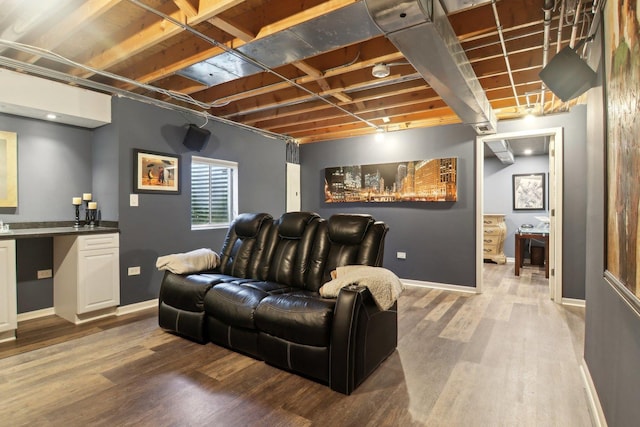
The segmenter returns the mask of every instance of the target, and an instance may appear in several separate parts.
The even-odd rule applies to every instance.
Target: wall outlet
[[[50,278],[52,277],[52,269],[48,269],[44,270],[38,270],[37,273],[37,279],[41,279]]]
[[[406,252],[397,252],[397,259],[406,259]]]
[[[128,275],[131,276],[136,275],[140,275],[141,271],[140,266],[136,266],[134,267],[129,267],[128,270]]]

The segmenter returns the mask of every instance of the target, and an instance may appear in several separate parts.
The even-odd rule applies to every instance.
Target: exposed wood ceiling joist
[[[310,37],[317,37],[323,28],[314,28],[312,23],[365,0],[303,0],[294,2],[273,0],[62,0],[46,12],[20,0],[0,0],[0,55],[26,64],[33,64],[201,111],[205,103],[211,105],[206,110],[209,114],[295,138],[304,143],[374,133],[376,125],[390,131],[460,122],[458,118],[411,65],[391,65],[389,77],[378,79],[372,76],[371,69],[376,64],[403,64],[408,60],[381,34],[355,42],[339,43],[327,50],[305,54],[291,51],[292,60],[275,67],[273,72],[259,70],[210,86],[179,74],[187,67],[209,60],[252,43],[304,29]],[[449,14],[448,18],[490,103],[500,118],[517,117],[525,113],[518,105],[526,103],[526,94],[540,93],[542,86],[538,73],[542,68],[543,46],[543,0],[524,0],[516,2],[501,0],[496,3],[512,75],[509,79],[491,3]],[[559,9],[552,12],[550,46],[551,58],[556,50],[558,26],[562,23],[562,47],[568,45],[571,35],[569,22],[559,22]],[[583,13],[579,17],[579,39],[585,38],[589,22],[590,2],[583,3]],[[547,91],[543,102],[546,113],[566,109],[568,104],[550,102],[554,96]],[[47,53],[59,55],[82,65],[63,64]],[[39,53],[14,44],[19,43],[41,49]],[[302,44],[312,41],[295,33]],[[194,29],[188,32],[173,20]],[[192,97],[198,105],[186,103],[187,97]],[[182,94],[178,100],[171,93]],[[123,76],[116,81],[111,75]],[[353,22],[354,29],[362,23]]]

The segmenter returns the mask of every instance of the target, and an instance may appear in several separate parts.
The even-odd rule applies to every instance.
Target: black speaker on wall
[[[547,87],[564,102],[565,102],[577,97],[595,85],[597,74],[579,56],[573,49],[567,46],[555,55],[539,74],[540,77]]]
[[[205,148],[209,140],[211,132],[207,129],[201,128],[194,124],[190,124],[188,128],[185,136],[183,141],[183,145],[193,151],[200,151]]]

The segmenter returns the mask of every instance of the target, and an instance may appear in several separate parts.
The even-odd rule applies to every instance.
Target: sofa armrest
[[[330,376],[329,381],[331,389],[348,395],[395,350],[397,343],[397,302],[388,310],[379,310],[369,290],[365,286],[350,285],[341,289],[335,306],[331,339]]]

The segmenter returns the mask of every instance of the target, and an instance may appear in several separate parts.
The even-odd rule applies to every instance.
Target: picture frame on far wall
[[[17,168],[17,134],[13,132],[0,131],[0,208],[10,208],[18,206],[18,196],[17,183],[18,179]]]
[[[532,174],[513,174],[513,210],[545,210],[546,206],[545,177],[545,173],[536,173]]]
[[[134,149],[133,164],[134,162],[133,175],[134,179],[133,188],[133,193],[168,194],[180,194],[181,190],[180,175],[180,156],[171,154],[139,149]]]

